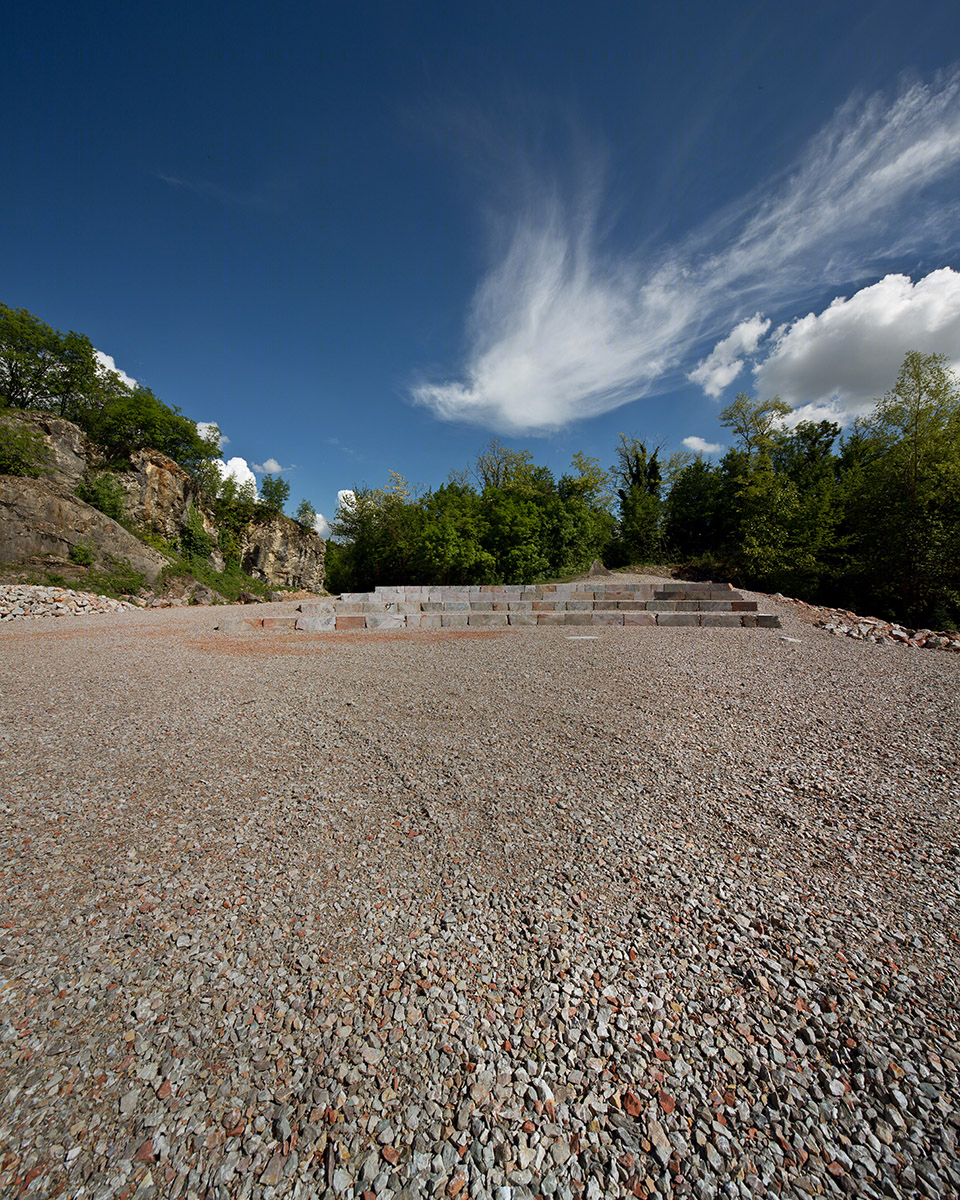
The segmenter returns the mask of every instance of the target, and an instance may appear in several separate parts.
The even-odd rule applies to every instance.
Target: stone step
[[[544,625],[581,626],[725,627],[780,627],[779,616],[760,613],[756,602],[745,598],[731,586],[712,583],[632,584],[618,582],[601,583],[451,587],[378,587],[373,592],[351,593],[301,604],[297,615],[278,617],[227,619],[218,627],[227,633],[247,630],[282,631],[501,629]]]

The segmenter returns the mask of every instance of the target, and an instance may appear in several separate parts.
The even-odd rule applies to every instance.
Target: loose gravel
[[[600,628],[588,639],[548,627],[463,636],[453,633],[215,635],[218,609],[143,611],[5,624],[0,631],[0,1195],[52,1197],[472,1197],[957,1196],[960,1046],[958,657],[832,637],[781,605],[784,630]]]

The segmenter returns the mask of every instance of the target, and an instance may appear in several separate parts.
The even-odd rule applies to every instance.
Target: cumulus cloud
[[[707,395],[716,398],[736,378],[745,364],[745,356],[754,354],[761,338],[770,327],[771,321],[758,313],[752,317],[740,322],[727,337],[718,342],[709,356],[702,360],[694,370],[688,374],[688,379],[702,386]]]
[[[337,498],[339,508],[352,508],[355,501],[355,491],[347,489],[338,491]]]
[[[202,439],[206,439],[216,430],[218,437],[218,446],[222,450],[225,445],[229,443],[230,439],[220,431],[219,427],[215,422],[196,421],[198,433]]]
[[[748,195],[717,219],[655,256],[639,252],[613,257],[603,252],[600,206],[595,195],[563,203],[553,187],[525,187],[504,248],[476,288],[467,323],[468,350],[463,366],[446,379],[422,379],[411,388],[412,399],[444,420],[468,422],[508,434],[555,429],[675,385],[690,354],[734,328],[738,336],[714,359],[718,346],[698,366],[704,386],[719,390],[741,370],[752,337],[764,334],[763,310],[801,305],[813,289],[863,275],[863,264],[955,237],[955,205],[925,190],[958,174],[956,147],[960,131],[960,69],[956,68],[929,83],[908,85],[892,98],[880,95],[846,104],[809,144],[790,174]],[[903,222],[903,211],[922,200],[928,201],[922,221]]]
[[[132,389],[137,386],[137,381],[131,377],[124,371],[116,366],[113,357],[98,350],[94,350],[94,356],[101,369],[107,371],[117,374],[125,386]]]
[[[763,398],[777,394],[795,408],[794,420],[834,420],[844,426],[872,407],[873,401],[890,389],[907,350],[947,354],[955,371],[960,368],[960,272],[944,267],[913,283],[906,275],[892,274],[848,297],[837,297],[821,314],[810,313],[777,329],[770,340],[768,353],[754,369],[756,390]]]
[[[241,457],[233,457],[225,462],[221,460],[214,460],[214,465],[220,474],[221,479],[233,478],[241,486],[248,482],[252,482],[256,491],[256,477],[245,459]]]
[[[317,513],[315,517],[314,526],[314,530],[322,539],[327,540],[330,536],[330,528],[329,523],[322,514]]]
[[[698,436],[690,436],[682,439],[682,444],[691,451],[698,454],[711,454],[718,453],[724,449],[723,444],[711,443]]]
[[[277,474],[295,469],[294,466],[285,467],[281,466],[275,458],[271,457],[266,459],[263,464],[251,464],[254,471],[260,474],[268,473],[271,474]]]

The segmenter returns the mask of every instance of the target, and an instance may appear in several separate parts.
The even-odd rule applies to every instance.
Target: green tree
[[[0,403],[14,408],[39,410],[75,420],[98,390],[99,370],[93,347],[88,338],[73,332],[64,334],[47,325],[24,309],[14,310],[0,303]]]
[[[960,383],[947,367],[944,355],[907,353],[892,390],[879,400],[872,414],[858,422],[855,432],[856,449],[846,455],[847,530],[851,540],[855,586],[872,598],[881,615],[895,615],[915,625],[925,622],[944,624],[960,620]]]
[[[44,439],[39,432],[16,421],[7,421],[0,419],[0,475],[9,475],[36,478],[42,474],[50,461],[51,455]]]
[[[310,501],[304,498],[300,502],[297,509],[295,517],[298,523],[310,530],[314,530],[317,515],[316,511]]]
[[[618,484],[619,514],[616,556],[620,564],[655,561],[660,555],[662,548],[660,531],[662,475],[658,447],[650,451],[645,443],[636,438],[620,434],[616,460],[611,472]]]
[[[278,515],[282,513],[285,505],[289,499],[290,491],[290,484],[281,477],[265,474],[260,485],[260,504],[265,513],[272,515]]]

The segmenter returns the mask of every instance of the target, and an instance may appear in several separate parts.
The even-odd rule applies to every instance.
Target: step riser
[[[779,617],[760,613],[594,612],[463,613],[426,614],[373,613],[363,614],[328,614],[317,616],[254,618],[223,621],[218,628],[223,633],[238,633],[250,630],[262,630],[268,632],[294,632],[473,629],[504,629],[535,626],[592,627],[613,626],[682,627],[779,628]]]

